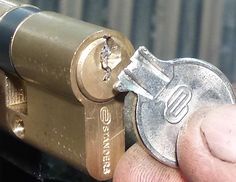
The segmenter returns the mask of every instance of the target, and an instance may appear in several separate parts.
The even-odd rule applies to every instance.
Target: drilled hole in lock
[[[115,42],[112,38],[113,37],[109,36],[106,35],[102,38],[104,38],[104,45],[101,50],[100,57],[101,68],[104,70],[104,74],[103,81],[109,81],[111,77],[112,71],[121,61],[122,59],[121,53],[121,49]]]
[[[13,132],[18,138],[23,139],[25,135],[25,130],[24,123],[22,119],[18,117],[16,117],[13,122],[12,130]]]
[[[113,86],[117,79],[118,74],[128,65],[130,56],[133,52],[132,48],[127,40],[121,36],[114,34],[100,32],[99,35],[96,34],[95,38],[91,37],[86,41],[79,51],[78,57],[77,59],[79,62],[76,73],[76,78],[81,92],[89,99],[98,102],[102,102],[107,101],[113,98],[117,95],[117,92],[114,92]]]

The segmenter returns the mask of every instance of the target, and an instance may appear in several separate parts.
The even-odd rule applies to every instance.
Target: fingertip
[[[203,109],[196,112],[190,117],[188,122],[183,128],[179,134],[177,145],[177,156],[179,165],[182,172],[187,179],[191,181],[222,181],[232,180],[232,178],[235,178],[236,171],[235,164],[230,163],[222,160],[219,156],[213,155],[212,148],[209,148],[209,141],[211,144],[213,140],[217,140],[218,134],[218,130],[221,130],[221,126],[223,126],[218,123],[232,122],[236,121],[236,114],[232,114],[232,112],[236,113],[236,106],[222,106],[224,107]],[[210,146],[216,147],[215,150],[219,151],[219,147],[222,147],[219,142],[225,142],[226,140],[221,139],[218,143]],[[223,134],[219,137],[225,137]],[[207,134],[208,138],[205,138]]]
[[[236,161],[236,106],[234,105],[226,105],[224,106],[216,109],[215,112],[210,112],[208,117],[207,121],[202,123],[200,129],[203,135],[203,137],[211,154],[215,157],[223,161],[225,161],[231,163],[235,163]]]
[[[119,162],[115,171],[113,181],[116,182],[143,182],[147,181],[148,182],[157,181],[178,182],[183,181],[183,179],[180,174],[178,170],[166,166],[160,163],[152,157],[137,144],[135,144],[129,149],[121,159]]]

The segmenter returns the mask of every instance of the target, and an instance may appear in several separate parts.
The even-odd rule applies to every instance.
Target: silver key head
[[[118,77],[119,81],[115,84],[115,88],[120,92],[129,91],[136,93],[138,98],[137,100],[135,116],[135,125],[137,132],[137,136],[143,145],[156,159],[165,164],[173,167],[177,167],[176,150],[176,145],[178,134],[184,123],[188,121],[188,117],[195,111],[203,107],[225,104],[235,104],[235,98],[231,84],[222,72],[212,65],[201,60],[189,58],[184,58],[173,60],[163,61],[156,58],[144,47],[140,47],[135,53],[131,59],[130,65],[122,71]]]

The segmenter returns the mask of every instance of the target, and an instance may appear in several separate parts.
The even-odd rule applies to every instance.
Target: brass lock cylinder
[[[96,179],[102,180],[111,179],[117,162],[124,151],[124,129],[122,112],[123,104],[116,97],[117,93],[112,88],[120,71],[129,64],[129,59],[133,53],[133,48],[128,39],[118,32],[77,20],[52,12],[45,12],[33,6],[0,0],[0,67],[5,73],[0,75],[0,81],[3,86],[4,97],[0,99],[5,100],[6,110],[0,110],[0,115],[6,115],[5,120],[1,121],[0,126],[8,126],[18,137],[42,150],[62,159],[82,170],[87,171]]]
[[[128,58],[134,50],[128,39],[118,32],[61,15],[56,13],[40,11],[37,7],[23,5],[19,6],[15,6],[2,16],[1,27],[6,31],[0,34],[1,37],[7,37],[5,44],[0,44],[4,49],[5,55],[0,59],[4,60],[4,64],[0,63],[2,68],[7,72],[14,73],[18,75],[25,80],[62,94],[71,95],[71,87],[76,93],[78,88],[88,99],[96,101],[107,101],[115,96],[114,91],[111,91],[112,84],[115,80],[117,75],[127,63],[123,60]],[[111,45],[111,49],[114,49],[113,60],[109,63],[112,70],[110,81],[102,81],[104,73],[101,64],[101,54],[107,37],[112,38]],[[10,3],[5,5],[7,6],[14,4]],[[77,84],[77,90],[74,85]],[[3,22],[7,22],[4,26]],[[2,50],[0,53],[2,55]]]

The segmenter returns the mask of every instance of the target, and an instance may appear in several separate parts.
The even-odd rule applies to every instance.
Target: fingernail
[[[211,111],[211,112],[207,114],[203,121],[201,125],[201,131],[203,134],[203,136],[210,152],[213,156],[221,160],[234,163],[236,162],[236,106],[232,105],[226,105],[228,106],[221,107]]]

